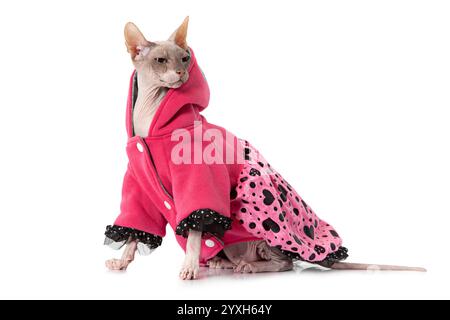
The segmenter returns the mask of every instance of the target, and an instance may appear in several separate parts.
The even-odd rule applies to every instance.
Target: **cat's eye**
[[[190,56],[187,56],[182,58],[182,62],[188,62],[190,60]]]
[[[155,61],[161,64],[163,64],[167,63],[168,60],[165,58],[154,58]]]

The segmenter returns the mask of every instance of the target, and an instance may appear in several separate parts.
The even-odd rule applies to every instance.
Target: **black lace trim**
[[[314,263],[324,267],[329,268],[335,263],[341,261],[342,261],[348,258],[348,249],[345,247],[340,246],[338,250],[332,253],[328,254],[326,258],[323,261],[313,262]],[[281,252],[290,258],[294,260],[298,260],[305,261],[298,253],[296,253],[284,250],[281,250]]]
[[[204,233],[208,233],[220,238],[224,235],[225,231],[231,229],[232,220],[212,210],[208,209],[200,209],[193,212],[185,219],[180,222],[176,229],[176,234],[182,236],[186,238],[188,235],[190,230],[200,231]]]
[[[345,247],[341,247],[335,252],[330,254],[322,261],[318,263],[322,266],[329,268],[335,263],[338,262],[346,260],[348,257],[348,249]]]
[[[115,247],[119,248],[125,244],[130,240],[138,240],[138,243],[146,245],[151,250],[155,249],[162,244],[162,237],[155,235],[142,231],[136,229],[124,227],[114,225],[112,226],[110,225],[106,227],[105,235],[106,237],[105,244],[110,245],[113,243],[117,243]]]

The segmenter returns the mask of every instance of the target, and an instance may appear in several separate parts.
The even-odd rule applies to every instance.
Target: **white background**
[[[0,298],[136,298],[140,299],[185,298],[193,299],[264,298],[448,298],[449,271],[450,155],[449,147],[450,127],[450,4],[446,1],[119,1],[18,1],[0,3],[0,137],[1,141],[0,176],[0,221],[1,225]],[[300,193],[320,216],[334,225],[351,251],[350,261],[425,266],[429,273],[317,272],[313,271],[237,276],[202,272],[202,280],[183,283],[176,277],[184,255],[169,230],[162,247],[149,257],[139,257],[125,274],[105,271],[104,260],[120,254],[102,246],[104,226],[112,223],[118,212],[123,174],[126,167],[125,103],[132,66],[124,46],[123,27],[127,21],[134,21],[150,40],[165,40],[187,14],[191,19],[188,41],[208,79],[212,94],[210,106],[205,114],[208,119],[251,141]]]

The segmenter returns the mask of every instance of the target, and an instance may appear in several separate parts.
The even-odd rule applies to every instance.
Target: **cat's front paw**
[[[198,278],[199,272],[199,263],[194,261],[185,261],[185,262],[181,270],[179,275],[181,280],[193,280]]]
[[[106,267],[110,270],[113,271],[125,271],[127,268],[129,264],[129,261],[121,259],[110,259],[105,262]]]

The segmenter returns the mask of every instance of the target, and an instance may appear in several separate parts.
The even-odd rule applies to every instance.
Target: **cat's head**
[[[170,88],[178,88],[189,79],[188,69],[190,62],[190,56],[186,40],[188,25],[188,16],[179,27],[166,41],[160,41],[152,42],[147,40],[135,24],[130,22],[125,25],[125,37],[126,45],[138,74],[158,86]]]

